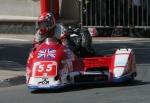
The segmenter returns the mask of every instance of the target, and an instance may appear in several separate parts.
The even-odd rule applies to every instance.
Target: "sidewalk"
[[[15,85],[24,84],[26,80],[25,77],[25,71],[19,71],[5,70],[0,70],[0,88],[3,87],[9,87]]]
[[[8,61],[2,61],[1,59],[0,64],[0,87],[7,87],[15,85],[24,84],[25,82],[25,66],[14,62]]]
[[[17,21],[26,22],[35,22],[37,19],[37,17],[33,17],[21,16],[16,16],[4,15],[0,15],[0,22],[6,22],[4,21],[9,22],[13,22]]]
[[[5,70],[1,70],[0,68],[0,81],[2,81],[15,77],[19,76],[23,76],[24,75],[25,77],[25,71],[19,71]]]

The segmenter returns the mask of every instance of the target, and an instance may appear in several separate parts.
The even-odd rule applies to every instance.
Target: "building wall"
[[[39,1],[35,0],[0,0],[0,15],[4,15],[19,16],[29,16],[33,17],[38,15],[39,13]]]
[[[34,17],[39,15],[40,11],[40,5],[39,0],[0,0],[0,15],[4,15],[17,16],[29,16]],[[78,11],[78,5],[76,1],[78,0],[60,0],[61,4],[60,5],[60,14],[62,18],[67,19],[77,19],[79,18]]]
[[[72,19],[79,19],[79,6],[77,0],[62,0],[61,14],[62,19],[63,18]]]
[[[40,4],[39,0],[0,0],[0,33],[9,34],[9,33],[12,34],[34,34],[35,32],[35,19],[30,19],[36,17],[40,14]],[[75,3],[75,0],[59,0],[61,1],[60,8],[61,8],[60,12],[61,18],[66,19],[58,22],[62,22],[67,25],[74,25],[78,20],[78,7]],[[30,20],[25,20],[28,18]],[[23,17],[26,16],[28,17]],[[71,20],[68,20],[69,19]]]

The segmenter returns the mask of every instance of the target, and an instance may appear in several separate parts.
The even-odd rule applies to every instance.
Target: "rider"
[[[66,43],[64,42],[67,36],[67,33],[64,31],[66,31],[64,26],[56,24],[56,22],[55,18],[52,13],[44,13],[42,14],[38,17],[37,24],[38,29],[37,30],[35,34],[35,35],[34,39],[33,44],[35,48],[41,44],[46,38],[51,37],[55,37],[57,39],[59,40],[57,41],[61,40],[61,43],[65,46],[67,50],[64,51],[69,51],[69,55],[71,56],[70,53],[73,54],[71,50],[68,50],[68,47]],[[59,30],[62,29],[64,30]]]
[[[37,23],[38,30],[36,32],[34,40],[34,46],[36,46],[43,42],[47,37],[53,37],[54,35],[54,30],[56,26],[56,22],[54,16],[50,13],[45,13],[41,14],[38,18]]]
[[[64,46],[69,48],[74,52],[76,52],[76,50],[74,46],[72,45],[72,41],[69,40],[71,39],[66,38],[69,36],[67,36],[68,34],[66,28],[62,25],[56,24],[55,18],[52,13],[44,13],[42,14],[38,17],[37,24],[38,29],[37,29],[34,40],[34,47],[36,47],[42,43],[47,37],[54,37],[61,41],[61,42]],[[85,50],[81,50],[84,51],[85,53]],[[87,43],[86,44],[87,46]]]

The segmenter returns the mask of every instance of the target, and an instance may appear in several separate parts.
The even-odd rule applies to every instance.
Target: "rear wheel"
[[[128,83],[134,83],[136,75],[138,74],[136,72],[132,74],[131,77],[127,82]]]

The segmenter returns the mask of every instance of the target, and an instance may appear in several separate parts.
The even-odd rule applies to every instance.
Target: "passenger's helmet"
[[[41,35],[42,33],[43,35],[50,31],[54,28],[56,24],[55,23],[55,19],[53,15],[54,14],[48,13],[44,13],[42,14],[38,17],[38,19],[37,24],[40,31],[41,31]]]

